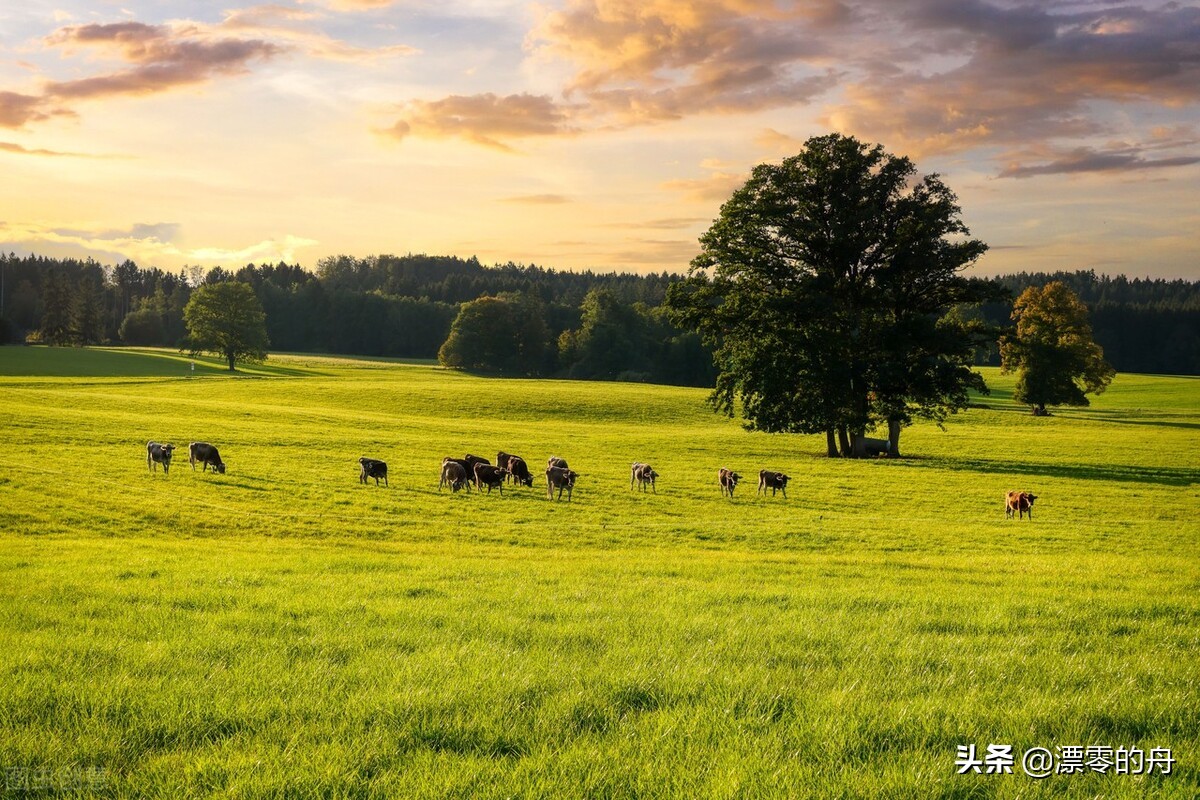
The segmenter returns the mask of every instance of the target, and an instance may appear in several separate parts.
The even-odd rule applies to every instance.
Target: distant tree
[[[439,362],[446,366],[527,375],[541,374],[546,362],[549,335],[540,303],[531,298],[515,295],[485,297],[463,304],[451,325],[449,336],[438,352]]]
[[[967,389],[987,389],[969,366],[980,332],[944,314],[954,304],[977,302],[995,294],[995,287],[957,275],[987,249],[981,241],[970,239],[953,192],[935,175],[918,176],[912,161],[835,133],[807,141],[801,153],[778,164],[761,164],[723,206],[719,217],[700,240],[701,248],[685,281],[669,286],[666,302],[676,324],[699,332],[714,350],[718,373],[712,403],[730,416],[739,406],[749,428],[771,432],[826,433],[828,455],[863,456],[866,452],[866,432],[883,423],[889,427],[889,455],[898,454],[900,429],[918,417],[938,421],[967,405]]]
[[[141,346],[160,345],[164,343],[164,328],[162,318],[157,312],[150,308],[144,308],[137,311],[131,312],[125,317],[120,326],[118,335],[125,344]]]
[[[78,343],[85,346],[101,342],[104,338],[104,312],[100,288],[92,276],[86,275],[79,282],[75,295],[73,311],[74,334]]]
[[[1018,374],[1014,397],[1020,402],[1030,404],[1035,415],[1047,415],[1047,406],[1065,405],[1088,406],[1087,393],[1102,393],[1116,373],[1105,360],[1102,348],[1094,342],[1087,309],[1078,296],[1062,282],[1054,281],[1042,287],[1030,286],[1014,302],[1012,318],[1016,323],[1015,331],[1001,339],[1002,372]]]
[[[183,312],[188,331],[186,347],[193,354],[215,352],[227,361],[230,371],[234,371],[237,360],[256,362],[265,359],[268,340],[263,309],[251,286],[241,282],[225,280],[215,283],[209,283],[195,289]]]
[[[40,330],[41,340],[47,344],[56,345],[70,344],[73,338],[72,329],[72,294],[69,284],[56,271],[52,270],[47,273],[43,288],[43,310]]]

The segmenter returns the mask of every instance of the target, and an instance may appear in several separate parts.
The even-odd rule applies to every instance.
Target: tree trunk
[[[1050,416],[1046,408],[1045,404],[1037,404],[1033,406],[1032,412],[1034,416]]]
[[[851,457],[861,459],[867,457],[866,448],[866,440],[865,433],[861,432],[850,432]]]
[[[852,451],[850,441],[847,430],[845,426],[840,426],[837,431],[842,457],[847,458],[852,457]]]
[[[888,427],[888,449],[887,458],[900,458],[899,440],[901,431],[901,423],[897,420],[889,420]]]
[[[230,350],[227,354],[227,358],[230,372],[235,371],[235,353]]]
[[[831,458],[836,458],[840,457],[835,436],[835,432],[832,428],[826,431],[827,443],[827,455]]]

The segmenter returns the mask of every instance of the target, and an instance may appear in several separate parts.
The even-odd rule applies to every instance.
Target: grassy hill
[[[995,392],[941,430],[921,424],[903,434],[904,459],[854,462],[823,458],[824,438],[751,434],[706,408],[704,391],[647,385],[484,379],[412,364],[300,356],[278,357],[240,376],[199,360],[195,379],[172,353],[0,347],[0,565],[0,765],[26,778],[37,770],[103,770],[79,790],[83,796],[742,797],[1194,797],[1200,789],[1200,667],[1199,384],[1196,379],[1123,375],[1090,407],[1035,419],[1011,401],[1011,378],[986,372]],[[1040,781],[1016,775],[956,775],[957,746],[1067,746],[1173,748],[1173,775],[1059,774]],[[582,474],[572,503],[547,501],[544,484],[485,495],[437,491],[442,455],[521,453],[535,470],[557,454]],[[229,470],[223,477],[191,471],[185,457],[190,440],[217,443]],[[1037,493],[1033,522],[1006,521],[1002,494],[1013,488]],[[181,446],[169,476],[145,468],[148,438]],[[650,461],[661,475],[657,495],[629,491],[629,462]],[[788,499],[754,496],[760,467],[791,474]],[[357,483],[359,455],[388,460],[392,488]],[[718,495],[716,470],[725,465],[747,477],[733,501]]]

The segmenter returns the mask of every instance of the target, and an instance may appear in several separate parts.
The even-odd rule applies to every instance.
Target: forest
[[[612,272],[567,272],[534,265],[482,265],[477,259],[417,254],[325,258],[311,271],[294,264],[249,264],[238,269],[188,267],[175,273],[126,261],[118,264],[9,254],[0,258],[0,341],[180,346],[186,333],[182,313],[195,286],[233,280],[250,284],[263,306],[271,350],[434,359],[450,337],[452,324],[466,305],[474,311],[502,309],[496,320],[519,319],[522,326],[521,353],[485,355],[463,366],[484,372],[711,386],[715,375],[711,355],[697,335],[672,326],[662,305],[668,286],[682,277],[666,273],[642,275]],[[1088,306],[1094,335],[1112,366],[1123,372],[1200,375],[1200,282],[1101,275],[1088,271],[1008,274],[994,279],[1014,296],[1026,288],[1057,280],[1066,283]],[[1003,329],[1010,324],[1011,302],[995,302],[953,311]],[[977,364],[999,364],[998,347],[979,350]]]

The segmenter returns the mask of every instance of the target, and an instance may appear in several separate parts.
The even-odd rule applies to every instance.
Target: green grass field
[[[918,424],[903,434],[904,460],[845,461],[823,458],[824,438],[751,434],[707,409],[706,391],[645,385],[475,378],[425,365],[285,355],[233,377],[203,358],[187,379],[187,359],[166,351],[0,349],[0,774],[8,797],[691,797],[1192,798],[1200,794],[1200,380],[1123,374],[1089,407],[1036,419],[1010,401],[1011,378],[985,370],[994,393],[940,429]],[[582,475],[571,503],[547,501],[544,484],[491,496],[437,491],[442,456],[523,454],[534,468],[560,454]],[[1020,770],[1024,749],[1074,745],[1172,749],[1172,775],[1061,774],[1035,781]],[[1011,744],[1018,756],[1013,775],[955,774],[958,745]],[[222,476],[191,471],[185,457],[189,440],[217,443],[229,470]],[[170,476],[147,472],[144,445],[149,438],[180,445]],[[1033,522],[1006,521],[1002,494],[1012,488],[1037,493]],[[649,460],[661,474],[657,496],[629,491],[629,463]],[[789,499],[754,496],[758,469],[790,473]],[[358,484],[359,455],[388,460],[392,488]],[[725,465],[748,477],[732,501],[718,495],[715,471]]]

